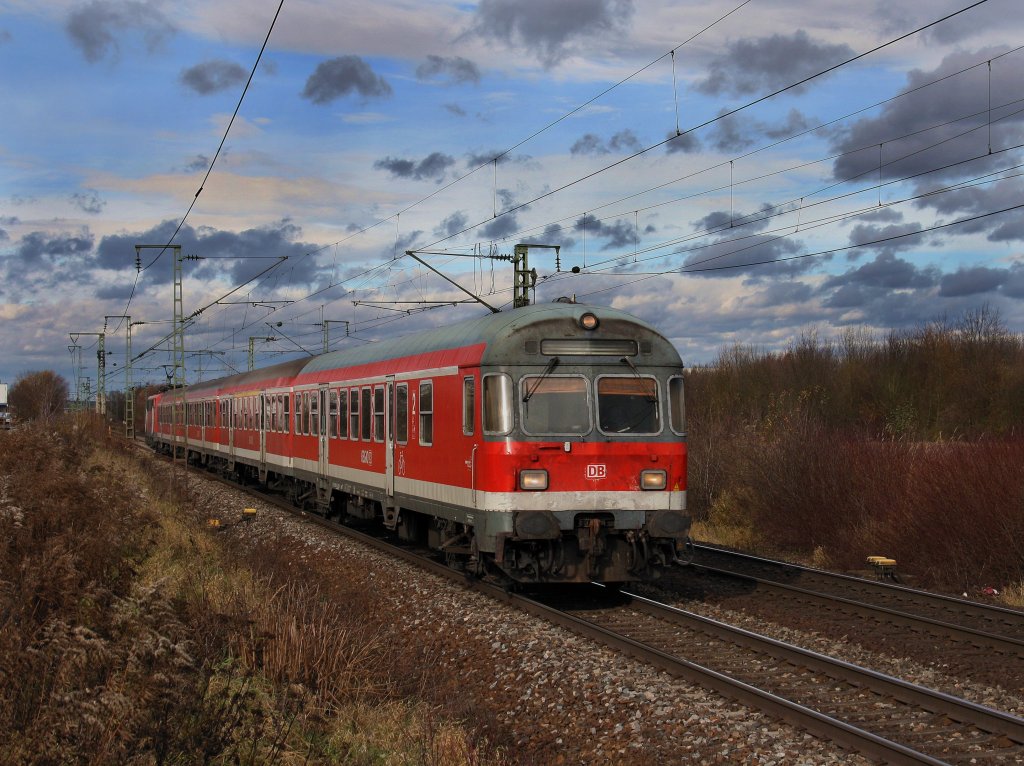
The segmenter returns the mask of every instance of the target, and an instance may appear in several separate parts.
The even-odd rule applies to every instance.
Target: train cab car
[[[226,438],[234,447],[235,461],[219,464],[274,486],[289,486],[294,496],[324,513],[379,521],[403,538],[430,546],[454,565],[478,573],[497,571],[518,582],[618,582],[651,578],[685,546],[691,522],[686,512],[686,455],[682,365],[674,346],[649,325],[618,310],[566,303],[522,307],[441,328],[287,364],[297,365],[203,384],[200,399],[230,398],[241,418],[229,418]],[[204,437],[201,447],[185,447],[204,456],[221,454],[220,447]],[[167,446],[169,431],[155,418],[153,439]],[[247,417],[247,396],[258,414]],[[258,452],[241,444],[260,443]]]

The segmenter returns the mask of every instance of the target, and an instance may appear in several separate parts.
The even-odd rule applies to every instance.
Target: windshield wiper
[[[522,400],[524,403],[529,401],[529,400],[537,390],[544,380],[553,370],[559,363],[560,360],[557,356],[551,358],[544,370],[536,381],[526,392],[523,396]]]
[[[635,375],[637,379],[643,381],[644,379],[637,367],[628,357],[620,357],[620,362],[629,366]],[[657,398],[656,393],[654,394],[649,393],[644,396],[649,403],[657,403]]]

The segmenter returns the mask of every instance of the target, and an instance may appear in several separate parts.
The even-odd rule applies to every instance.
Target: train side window
[[[319,403],[320,395],[318,391],[313,391],[309,393],[310,406],[309,427],[309,431],[311,435],[316,436],[320,435],[320,424]]]
[[[433,382],[425,381],[419,384],[419,443],[424,446],[430,446],[433,442]]]
[[[270,426],[269,430],[276,433],[278,429],[278,419],[279,415],[278,411],[279,407],[279,395],[275,394],[269,397],[268,405],[270,409]]]
[[[338,434],[338,391],[333,389],[329,392],[329,438],[337,438]]]
[[[376,386],[373,391],[373,441],[380,442],[384,441],[385,431],[385,392],[383,386]]]
[[[466,376],[463,380],[463,435],[473,435],[475,424],[475,379],[471,376]]]
[[[361,408],[362,412],[361,431],[361,440],[370,442],[372,426],[372,388],[366,387],[361,390]]]
[[[506,373],[485,375],[482,380],[483,396],[483,429],[485,434],[504,435],[509,433],[513,427],[513,388],[511,379]]]
[[[349,438],[353,440],[357,440],[359,436],[359,390],[355,388],[350,390],[350,421]]]
[[[406,444],[408,441],[408,413],[409,409],[408,384],[403,383],[396,386],[396,410],[395,425],[396,441],[401,444]]]
[[[287,435],[290,431],[290,413],[291,393],[289,392],[283,396],[282,430]]]
[[[348,427],[348,390],[342,389],[338,392],[339,400],[338,427],[338,437],[343,439],[348,437],[349,432]]]
[[[675,376],[669,379],[669,401],[670,423],[671,428],[676,434],[686,436],[685,406],[684,393],[684,382],[682,376]]]

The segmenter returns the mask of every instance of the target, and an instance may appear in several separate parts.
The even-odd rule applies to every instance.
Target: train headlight
[[[645,470],[641,472],[640,481],[641,490],[665,490],[667,483],[667,473],[663,470]]]
[[[580,316],[579,321],[580,326],[585,330],[591,331],[596,329],[599,324],[598,318],[592,313],[587,312]]]
[[[545,491],[548,487],[548,474],[546,470],[540,469],[521,470],[519,477],[519,486],[521,490],[534,491]]]

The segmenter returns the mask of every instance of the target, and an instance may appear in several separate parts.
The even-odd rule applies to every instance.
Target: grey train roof
[[[663,336],[647,323],[625,312],[608,307],[555,302],[534,305],[487,315],[446,326],[413,333],[409,335],[331,352],[311,358],[302,358],[243,373],[193,385],[188,390],[192,393],[211,392],[223,386],[237,386],[279,377],[292,377],[344,367],[370,364],[388,359],[411,356],[467,346],[483,344],[495,351],[524,328],[534,327],[537,323],[570,319],[575,322],[585,313],[594,313],[606,329],[620,322],[629,322],[633,331],[637,326],[659,338]],[[482,363],[499,363],[499,358],[489,359],[486,354]],[[681,364],[676,356],[666,361],[671,364]]]
[[[569,319],[576,321],[585,313],[594,313],[604,326],[618,322],[629,322],[634,328],[638,325],[655,336],[662,337],[657,330],[634,316],[613,308],[556,302],[547,304],[538,304],[488,315],[447,326],[424,331],[355,348],[336,351],[310,359],[301,374],[320,372],[342,366],[352,366],[485,343],[489,349],[481,361],[485,364],[500,362],[490,352],[500,353],[501,342],[510,339],[522,328],[535,325],[539,322]],[[516,351],[521,352],[523,347],[517,346]]]

